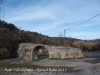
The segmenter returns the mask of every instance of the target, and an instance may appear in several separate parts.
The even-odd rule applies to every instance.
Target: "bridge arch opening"
[[[44,58],[48,58],[49,56],[48,52],[44,46],[39,45],[37,46],[33,49],[32,55],[32,59]]]

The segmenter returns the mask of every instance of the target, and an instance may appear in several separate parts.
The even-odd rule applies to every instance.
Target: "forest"
[[[66,37],[65,40],[65,44],[64,41],[64,37],[51,37],[35,32],[22,30],[15,26],[14,24],[8,23],[4,21],[0,20],[0,59],[9,58],[14,58],[18,57],[17,51],[18,49],[18,45],[21,43],[30,43],[41,44],[48,45],[61,46],[72,47],[76,47],[82,49],[82,51],[99,51],[100,49],[100,39],[92,40],[83,40],[74,38]]]

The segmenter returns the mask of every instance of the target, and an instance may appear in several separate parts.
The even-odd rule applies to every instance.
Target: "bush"
[[[0,48],[0,59],[8,58],[10,54],[8,49],[4,47],[5,48]]]
[[[79,41],[74,41],[73,46],[81,49],[84,51],[100,51],[100,44],[97,42],[91,42]]]

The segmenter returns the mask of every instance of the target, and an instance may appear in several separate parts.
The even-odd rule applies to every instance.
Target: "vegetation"
[[[81,49],[84,51],[100,51],[100,43],[96,42],[87,41],[89,42],[85,41],[74,41],[73,46]]]
[[[67,60],[78,59],[82,59],[86,57],[81,57],[79,58],[49,58],[49,60]]]
[[[46,58],[41,57],[37,59],[33,59],[33,61],[37,61],[45,59]]]
[[[53,70],[51,71],[55,70],[67,72],[73,72],[77,71],[72,69],[75,67],[70,67],[58,66],[59,67],[55,66],[41,66],[30,64],[16,64],[4,63],[0,63],[0,68],[5,68],[9,69],[10,67],[12,69],[17,68],[21,68],[19,69],[24,68],[22,69],[26,68],[28,71],[28,69],[32,70],[36,70],[36,71],[40,70],[41,71],[43,70],[46,71],[44,70],[49,71]],[[51,69],[52,70],[47,70],[47,69]]]
[[[0,63],[0,67],[7,68],[30,68],[34,69],[38,68],[42,68],[42,66],[34,65],[23,63],[25,64],[16,64],[4,63]]]
[[[9,57],[9,53],[8,49],[4,47],[5,48],[1,48],[0,51],[0,59],[7,58]]]
[[[100,40],[98,43],[97,41],[99,40],[89,41],[83,41],[78,39],[67,37],[66,36],[65,42],[66,40],[66,44],[64,44],[64,38],[59,36],[60,37],[51,37],[37,33],[38,32],[27,31],[21,30],[17,28],[14,24],[8,23],[4,21],[0,20],[0,49],[1,47],[0,51],[2,56],[2,50],[5,50],[2,48],[6,48],[6,50],[7,48],[6,53],[8,49],[8,54],[7,52],[5,56],[7,56],[3,58],[7,58],[6,57],[14,58],[18,56],[17,52],[18,48],[18,45],[21,43],[37,43],[47,45],[63,46],[65,45],[67,47],[75,47],[80,48],[84,51],[95,51],[100,50]]]

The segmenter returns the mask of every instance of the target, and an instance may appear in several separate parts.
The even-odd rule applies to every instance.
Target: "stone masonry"
[[[51,58],[63,59],[68,58],[80,58],[84,57],[83,53],[82,53],[81,49],[69,47],[70,48],[60,46],[56,46],[46,45],[40,44],[27,43],[23,43],[19,44],[18,52],[19,58],[19,59],[24,60],[32,61],[30,60],[35,59],[39,58],[38,57],[38,54],[42,52],[41,50],[43,49],[44,50],[48,52],[46,52],[49,56],[49,58]]]
[[[83,58],[84,56],[81,50],[81,49],[71,47],[67,48],[61,47],[56,47],[56,50],[53,50],[53,47],[49,52],[49,58],[53,58],[56,59],[54,58],[59,59],[74,58]]]

